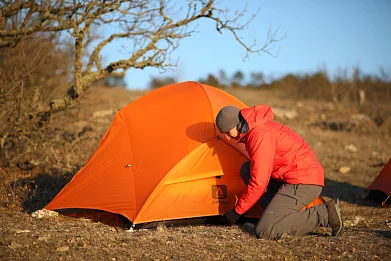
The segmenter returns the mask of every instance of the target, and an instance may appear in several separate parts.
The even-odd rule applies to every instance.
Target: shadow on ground
[[[367,196],[369,192],[366,188],[361,187],[350,184],[346,182],[339,182],[331,180],[326,178],[325,181],[325,185],[322,191],[321,195],[326,197],[333,198],[338,198],[342,201],[352,204],[362,206],[377,207],[381,207],[381,201],[386,198],[385,193],[380,192],[376,191],[370,193],[370,197]]]
[[[377,236],[386,238],[387,239],[391,239],[391,230],[373,229],[369,229],[353,228],[349,228],[349,230],[356,232],[364,232],[374,234]]]
[[[44,173],[31,178],[27,178],[15,181],[21,184],[27,184],[30,186],[29,195],[23,203],[23,209],[29,214],[37,210],[44,208],[66,185],[72,178],[75,172],[66,172],[59,170],[53,169],[50,174]]]
[[[391,231],[389,230],[376,230],[372,232],[376,234],[379,236],[381,236],[387,239],[391,239]]]
[[[43,173],[31,178],[25,178],[15,182],[22,184],[26,184],[31,187],[29,196],[23,203],[23,210],[29,214],[37,210],[43,209],[66,185],[72,178],[75,172],[76,174],[79,169],[76,169],[71,172],[66,172],[59,170],[52,170],[51,174]],[[330,198],[334,198],[338,197],[342,201],[357,205],[375,207],[382,207],[379,203],[373,200],[363,199],[362,195],[366,192],[365,188],[360,187],[344,182],[339,182],[327,179],[326,179],[324,188],[321,195]],[[121,215],[106,212],[98,210],[84,210],[69,209],[67,210],[59,210],[60,213],[69,216],[79,218],[87,218],[97,222],[100,222],[110,226],[117,227],[123,229],[129,229],[131,222]],[[185,224],[191,224],[192,222],[188,220]],[[389,237],[389,233],[385,233],[384,236]],[[212,224],[216,221],[212,220]]]

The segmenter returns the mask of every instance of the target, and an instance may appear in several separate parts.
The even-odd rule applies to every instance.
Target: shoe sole
[[[339,199],[336,199],[336,210],[339,217],[340,225],[340,229],[335,233],[333,233],[333,236],[337,236],[341,234],[342,234],[344,227],[343,221],[342,218],[342,210],[340,206],[340,202]]]

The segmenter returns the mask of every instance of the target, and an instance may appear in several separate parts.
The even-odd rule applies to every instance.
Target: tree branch
[[[123,75],[128,69],[143,69],[147,67],[166,69],[176,66],[170,62],[170,56],[179,45],[180,40],[191,36],[196,30],[190,26],[196,27],[196,20],[209,20],[214,21],[216,29],[220,34],[226,31],[232,34],[234,39],[246,50],[246,57],[251,53],[271,53],[268,47],[273,43],[277,41],[276,34],[269,31],[268,37],[264,45],[257,48],[255,42],[248,46],[238,33],[245,29],[258,13],[253,14],[244,24],[240,22],[247,10],[236,12],[230,18],[228,10],[218,8],[214,0],[189,0],[185,10],[178,9],[176,3],[164,0],[157,1],[147,0],[117,0],[107,1],[99,0],[71,1],[57,0],[49,1],[27,0],[14,3],[7,2],[0,13],[0,48],[15,46],[22,38],[36,33],[57,32],[68,32],[74,41],[74,53],[73,84],[62,98],[53,100],[50,104],[40,107],[35,113],[42,116],[42,119],[47,119],[49,114],[63,109],[73,104],[76,99],[95,81],[106,78],[113,73]],[[104,48],[109,48],[112,43],[119,39],[125,39],[128,46],[131,46],[131,51],[126,54],[126,58],[103,65],[101,60],[101,53]],[[95,28],[106,28],[109,34],[99,41],[91,32]],[[22,21],[11,27],[9,22],[20,17]],[[83,59],[87,53],[87,59]]]

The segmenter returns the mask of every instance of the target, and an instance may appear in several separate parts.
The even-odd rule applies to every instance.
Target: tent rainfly
[[[49,210],[64,209],[97,209],[122,215],[132,222],[134,228],[153,222],[187,219],[218,216],[233,208],[245,187],[239,173],[241,165],[249,159],[243,144],[238,144],[222,135],[215,126],[214,120],[218,112],[223,106],[232,105],[242,108],[248,107],[236,98],[221,90],[207,85],[189,81],[166,86],[152,91],[132,102],[117,112],[111,125],[101,140],[97,149],[84,166],[45,208]],[[257,204],[247,213],[247,217],[260,217],[263,209]],[[322,203],[324,199],[320,197],[306,207]]]
[[[386,164],[373,181],[367,188],[368,192],[367,198],[372,199],[376,201],[380,201],[385,208],[387,201],[391,201],[390,199],[391,195],[391,157]]]

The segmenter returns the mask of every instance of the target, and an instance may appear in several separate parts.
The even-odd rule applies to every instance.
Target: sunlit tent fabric
[[[123,215],[134,224],[139,224],[156,221],[184,219],[220,215],[233,208],[245,187],[239,173],[241,165],[249,158],[243,145],[227,139],[219,132],[214,123],[215,116],[223,106],[230,105],[245,108],[245,104],[222,90],[195,82],[183,82],[170,85],[151,91],[118,111],[111,125],[101,140],[97,149],[85,165],[45,208],[51,210],[73,208],[102,210]],[[248,213],[248,217],[259,217],[263,210],[256,204]],[[325,202],[320,197],[308,206]]]
[[[373,199],[377,201],[381,201],[384,206],[386,202],[390,202],[391,192],[391,157],[386,164],[373,181],[368,187],[369,193],[368,198]]]

